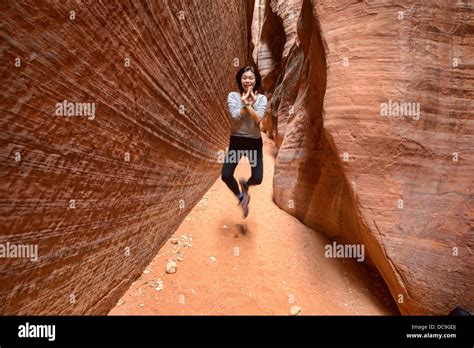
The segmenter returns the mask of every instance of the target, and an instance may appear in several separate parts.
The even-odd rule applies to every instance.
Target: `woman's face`
[[[252,71],[247,71],[242,75],[241,82],[241,83],[244,89],[244,91],[247,91],[249,89],[253,89],[255,85],[256,82],[255,75]]]

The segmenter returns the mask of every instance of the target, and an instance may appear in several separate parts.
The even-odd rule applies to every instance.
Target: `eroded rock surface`
[[[218,177],[221,165],[216,154],[227,146],[230,124],[226,103],[227,92],[235,89],[234,75],[237,69],[247,63],[253,1],[207,1],[197,0],[181,3],[173,1],[100,2],[94,1],[56,2],[30,1],[8,1],[0,3],[1,41],[0,150],[1,162],[0,208],[1,222],[0,244],[37,245],[39,258],[36,263],[24,258],[0,258],[0,314],[106,314],[139,275],[191,209]],[[56,104],[64,102],[91,103],[89,116],[58,116]]]
[[[261,37],[257,56],[271,100],[272,123],[264,126],[265,131],[272,133],[279,147],[274,178],[274,197],[278,205],[308,225],[343,243],[364,243],[366,258],[382,274],[402,314],[445,314],[458,305],[474,311],[473,235],[474,213],[472,174],[474,170],[472,152],[474,125],[472,118],[473,100],[473,66],[471,60],[473,50],[472,9],[467,2],[434,1],[430,3],[398,1],[392,3],[349,1],[266,1]],[[409,103],[404,116],[384,115],[386,105],[395,113],[395,103]],[[284,33],[288,40],[286,44],[272,45],[273,33]],[[290,19],[291,10],[297,13]]]

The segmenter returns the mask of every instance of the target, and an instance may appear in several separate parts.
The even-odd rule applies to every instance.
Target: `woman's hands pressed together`
[[[251,106],[256,100],[256,95],[252,90],[250,87],[246,92],[242,94],[241,98],[242,102],[246,105],[250,105]]]
[[[250,87],[246,92],[242,94],[241,99],[245,106],[245,107],[241,109],[241,115],[247,114],[251,119],[255,121],[256,124],[259,124],[261,120],[260,119],[257,113],[252,107],[253,104],[256,100],[256,95],[257,91],[254,93]]]

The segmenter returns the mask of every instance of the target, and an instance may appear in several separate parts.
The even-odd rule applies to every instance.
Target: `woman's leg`
[[[224,163],[221,174],[221,178],[226,184],[233,193],[238,197],[240,196],[240,192],[237,181],[235,180],[234,175],[235,169],[238,163],[237,156],[231,156],[232,161],[229,158],[229,152],[233,151],[237,151],[238,146],[237,139],[231,136],[228,153],[226,155]]]
[[[256,145],[253,149],[255,151],[256,155],[256,165],[252,166],[251,167],[251,171],[252,175],[251,176],[247,182],[247,187],[251,185],[260,185],[263,179],[263,150],[262,152],[263,142],[261,138],[260,138]]]
[[[237,181],[235,180],[234,175],[233,177],[234,173],[237,163],[233,163],[225,162],[223,166],[221,174],[221,178],[226,184],[233,193],[237,196],[239,196],[240,192]]]

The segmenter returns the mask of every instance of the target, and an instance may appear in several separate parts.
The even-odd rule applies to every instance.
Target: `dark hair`
[[[255,87],[254,85],[253,90],[254,92],[260,88],[261,84],[261,77],[256,67],[250,66],[246,66],[242,68],[237,72],[236,79],[237,85],[241,93],[244,92],[244,89],[241,82],[242,76],[245,72],[250,71],[254,73],[256,82],[255,83]]]

